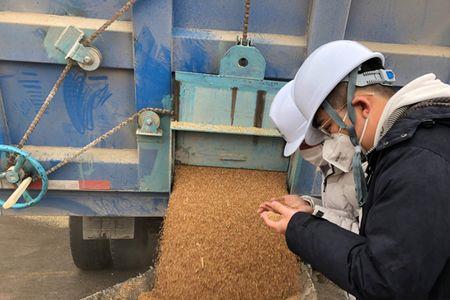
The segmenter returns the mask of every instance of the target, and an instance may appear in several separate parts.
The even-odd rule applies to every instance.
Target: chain
[[[90,149],[106,139],[130,123],[141,113],[145,111],[152,111],[162,115],[173,115],[173,111],[164,109],[154,108],[145,108],[129,117],[102,135],[83,147],[70,157],[65,158],[60,162],[46,171],[47,176],[75,159]],[[69,59],[66,66],[59,76],[46,99],[35,117],[22,138],[18,145],[18,148],[22,148],[37,125],[56,94],[61,84],[71,69],[75,64],[74,60]],[[80,42],[85,46],[88,46],[105,31],[113,23],[126,12],[135,4],[136,0],[130,0],[108,20],[99,28],[88,37]]]
[[[41,119],[49,105],[53,99],[61,84],[75,63],[71,59],[61,73],[58,78],[51,90],[46,99],[40,108],[38,112],[26,131],[24,135],[20,141],[17,147],[22,148],[27,141],[29,137]]]
[[[111,129],[107,132],[97,138],[82,148],[73,155],[64,159],[60,162],[46,171],[47,175],[51,174],[68,163],[72,161],[90,149],[106,139],[130,123],[141,113],[147,111],[152,111],[157,113],[160,115],[173,115],[173,111],[164,109],[154,108],[145,108],[134,114],[129,117]]]
[[[136,0],[130,0],[121,8],[108,20],[99,28],[88,37],[84,40],[83,39],[82,43],[85,47],[89,45],[102,33],[113,23],[126,12],[135,4]]]
[[[73,60],[69,59],[67,64],[63,70],[55,83],[52,88],[49,94],[23,136],[19,143],[17,147],[19,148],[23,148],[24,144],[28,141],[29,137],[41,119],[46,110],[54,98],[61,84],[75,63]],[[120,9],[108,20],[98,29],[83,41],[82,42],[84,46],[88,46],[91,43],[102,33],[114,22],[127,11],[129,10],[136,1],[137,0],[130,0]]]
[[[245,8],[244,17],[243,28],[243,32],[242,45],[247,46],[249,45],[248,34],[249,15],[250,11],[250,0],[245,0]]]

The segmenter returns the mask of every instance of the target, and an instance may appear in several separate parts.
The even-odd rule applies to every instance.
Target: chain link
[[[130,0],[120,9],[108,20],[99,28],[88,37],[81,42],[84,46],[88,46],[89,45],[114,22],[125,13],[135,4],[136,0]]]
[[[249,17],[250,11],[250,0],[245,0],[245,8],[244,17],[243,28],[243,32],[242,45],[247,46],[249,45],[248,34]]]
[[[129,117],[111,129],[82,148],[73,155],[64,159],[60,162],[46,171],[47,175],[51,174],[68,163],[72,161],[90,149],[106,139],[130,123],[141,113],[147,111],[152,111],[161,115],[173,115],[173,111],[164,109],[154,108],[145,108]]]
[[[28,141],[29,137],[41,119],[50,104],[54,98],[61,84],[75,63],[73,60],[69,59],[67,64],[59,76],[57,80],[53,86],[49,94],[23,136],[19,143],[17,147],[19,148],[23,148],[24,144]],[[136,0],[130,0],[98,29],[83,41],[82,42],[84,46],[88,46],[115,21],[132,7]]]

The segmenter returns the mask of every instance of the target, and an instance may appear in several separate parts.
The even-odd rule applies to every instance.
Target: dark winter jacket
[[[304,213],[296,213],[289,222],[286,234],[287,246],[295,253],[342,288],[360,299],[450,299],[450,107],[438,106],[410,109],[404,117],[398,120],[380,141],[377,147],[369,156],[369,195],[363,209],[362,222],[359,235],[343,229],[321,218]]]

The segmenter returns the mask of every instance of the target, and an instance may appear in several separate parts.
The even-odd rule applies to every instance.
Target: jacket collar
[[[412,138],[419,126],[432,127],[438,119],[450,119],[450,107],[434,106],[431,106],[409,111],[406,116],[399,119],[379,142],[375,149],[377,152],[408,140]]]

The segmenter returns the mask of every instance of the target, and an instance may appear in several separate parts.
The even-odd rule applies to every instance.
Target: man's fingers
[[[263,212],[261,215],[261,217],[267,226],[271,228],[276,232],[279,233],[284,234],[286,230],[287,224],[286,220],[282,217],[281,219],[276,221],[272,220],[269,216],[269,212]]]
[[[272,210],[268,204],[269,202],[266,201],[266,202],[261,203],[257,211],[258,214],[260,214],[265,211],[272,211]]]
[[[285,200],[285,196],[280,196],[282,197],[276,197],[271,199],[270,202],[275,201],[279,201],[277,202],[284,201]]]
[[[268,205],[271,209],[274,212],[278,213],[282,215],[286,215],[290,214],[291,210],[291,209],[284,205],[276,201],[271,201],[273,202],[268,203]]]
[[[270,207],[270,203],[272,202],[265,201],[267,202],[263,202],[259,207],[262,211],[272,211],[274,210]]]
[[[264,203],[261,203],[259,206],[257,211],[259,214],[266,210]]]
[[[264,206],[260,206],[257,211],[258,214],[262,214],[260,213],[267,211],[271,211],[269,209]]]
[[[267,210],[260,215],[266,224],[268,226],[276,230],[277,230],[278,221],[274,221],[269,218]]]

